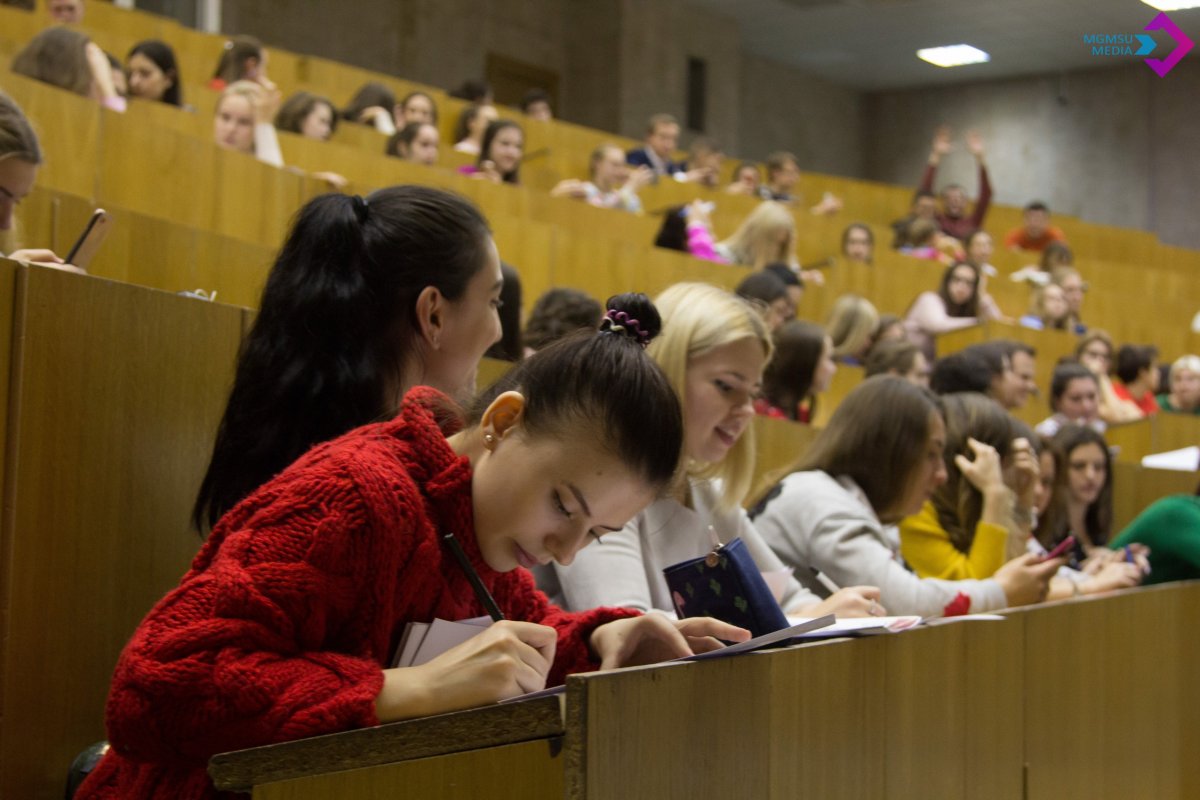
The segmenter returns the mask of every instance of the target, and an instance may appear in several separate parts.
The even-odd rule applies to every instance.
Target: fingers
[[[719,640],[738,642],[745,641],[752,637],[750,631],[709,617],[696,617],[682,620],[675,623],[675,627],[686,637],[712,637]]]
[[[687,643],[693,654],[703,653],[721,649],[726,645],[713,637],[687,637]]]

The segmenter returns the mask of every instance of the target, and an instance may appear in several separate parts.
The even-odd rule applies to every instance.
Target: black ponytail
[[[404,186],[381,190],[364,199],[334,193],[314,198],[301,209],[268,277],[254,325],[242,347],[234,383],[193,512],[196,527],[213,526],[222,514],[313,446],[359,426],[394,415],[417,331],[415,299],[426,286],[434,286],[451,302],[462,296],[470,280],[486,264],[489,236],[485,220],[469,202],[451,193],[426,187]]]
[[[597,443],[635,470],[648,483],[662,489],[675,477],[684,443],[681,405],[665,374],[645,352],[645,345],[661,331],[662,323],[656,308],[646,295],[633,293],[610,297],[601,331],[581,331],[563,338],[525,360],[480,395],[470,413],[471,423],[477,423],[492,400],[505,391],[519,391],[525,398],[523,425],[530,435],[564,439],[591,434]]]

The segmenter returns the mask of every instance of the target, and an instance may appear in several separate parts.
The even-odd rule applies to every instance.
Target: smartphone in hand
[[[1064,556],[1073,550],[1076,541],[1074,535],[1069,535],[1050,551],[1041,561],[1045,561]]]
[[[96,209],[93,213],[79,238],[65,258],[65,262],[86,270],[108,232],[111,222],[109,215],[102,209]]]

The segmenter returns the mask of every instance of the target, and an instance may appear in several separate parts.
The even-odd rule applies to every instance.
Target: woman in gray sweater
[[[758,532],[810,590],[823,592],[813,570],[818,570],[838,585],[868,584],[880,587],[882,604],[892,613],[930,616],[974,613],[1040,601],[1061,561],[1038,562],[1039,556],[1025,555],[1008,562],[991,579],[950,581],[920,578],[907,569],[899,553],[899,539],[891,525],[917,510],[947,478],[944,464],[945,426],[937,399],[928,391],[893,376],[876,376],[865,381],[845,398],[823,431],[791,472],[752,512]]]

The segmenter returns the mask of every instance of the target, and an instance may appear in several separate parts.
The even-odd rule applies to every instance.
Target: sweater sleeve
[[[325,480],[291,484],[261,498],[262,504],[255,515],[237,514],[238,529],[218,530],[180,586],[158,603],[136,631],[117,664],[107,708],[108,737],[121,752],[131,758],[190,764],[220,752],[378,724],[373,705],[384,678],[379,660],[344,642],[370,638],[353,635],[374,610],[370,603],[395,587],[387,582],[404,560],[396,546],[371,526],[355,488],[339,476],[327,475]]]
[[[985,164],[979,163],[979,196],[971,217],[973,228],[982,228],[984,219],[989,208],[992,196],[992,189],[990,183],[988,170]]]
[[[1008,532],[1005,528],[981,521],[977,524],[971,548],[966,554],[954,547],[947,532],[942,527],[932,504],[927,502],[918,514],[905,518],[900,525],[902,554],[908,563],[921,578],[931,577],[946,580],[979,579],[990,578],[1005,562]]]
[[[738,508],[738,534],[743,540],[760,571],[767,572],[789,568],[766,542],[744,510]],[[806,608],[820,603],[822,599],[801,584],[793,573],[788,579],[783,595],[778,602],[786,613],[799,614]]]
[[[964,594],[969,600],[969,611],[978,612],[1005,607],[1006,599],[1002,588],[992,580],[947,581],[918,577],[903,566],[884,543],[880,522],[841,486],[831,480],[801,473],[785,479],[780,493],[754,521],[764,537],[789,565],[797,569],[816,568],[838,586],[867,585],[881,589],[881,601],[890,614],[941,615]]]
[[[271,123],[265,122],[255,124],[254,134],[255,146],[255,156],[260,161],[275,167],[284,167],[284,160],[276,129]]]
[[[711,233],[705,224],[697,222],[687,224],[687,244],[689,252],[695,257],[711,261],[719,261],[723,259],[714,248]]]
[[[918,191],[931,192],[934,182],[937,168],[936,165],[927,162],[926,166],[923,172],[921,181],[918,187]]]
[[[547,686],[561,685],[569,674],[599,669],[599,662],[591,651],[589,641],[594,628],[615,620],[640,615],[633,609],[600,607],[577,613],[568,612],[550,603],[546,595],[537,589],[532,574],[519,568],[505,575],[504,588],[497,598],[504,607],[512,609],[516,618],[553,627],[558,631],[558,638],[554,663],[547,679]]]

